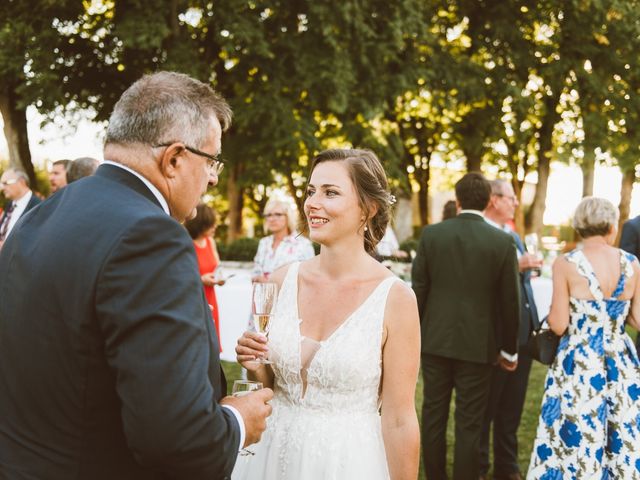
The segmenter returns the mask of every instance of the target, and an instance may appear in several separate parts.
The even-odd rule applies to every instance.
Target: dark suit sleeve
[[[510,237],[510,243],[506,251],[502,265],[500,276],[498,293],[499,297],[500,313],[500,318],[502,322],[499,349],[511,355],[517,354],[518,348],[518,333],[520,321],[520,296],[518,263],[516,245],[514,239]]]
[[[634,226],[632,221],[628,221],[623,224],[620,240],[620,248],[625,251],[637,256],[640,252],[640,236],[637,228]]]
[[[176,479],[217,479],[230,475],[238,452],[240,436],[238,423],[232,413],[218,405],[208,374],[211,353],[205,323],[208,319],[192,243],[181,226],[168,217],[159,216],[146,219],[124,233],[102,267],[96,294],[97,313],[104,335],[106,357],[115,374],[117,392],[122,404],[122,421],[129,448],[141,464]]]
[[[412,269],[412,288],[415,293],[418,305],[420,322],[423,323],[423,318],[424,310],[430,287],[430,280],[427,266],[426,237],[426,227],[422,233],[415,259],[413,260]]]

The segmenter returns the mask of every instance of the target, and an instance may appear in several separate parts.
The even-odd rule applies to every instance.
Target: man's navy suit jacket
[[[622,229],[620,241],[620,248],[640,258],[640,216],[638,216],[625,222]]]
[[[218,354],[219,347],[204,296],[192,241],[182,226],[164,212],[153,195],[141,180],[118,166],[102,165],[95,175],[71,184],[33,210],[16,226],[0,253],[0,475],[4,479],[227,479],[235,462],[240,436],[238,424],[232,413],[217,404],[224,391]]]
[[[526,346],[532,332],[540,327],[540,323],[531,283],[531,270],[526,270],[520,273],[520,293],[521,300],[519,338],[519,346]],[[516,243],[518,251],[522,254],[526,252],[524,246],[516,232],[510,232]]]

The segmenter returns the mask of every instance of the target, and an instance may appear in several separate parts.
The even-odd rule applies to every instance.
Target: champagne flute
[[[252,293],[252,316],[255,328],[258,333],[268,336],[272,316],[275,310],[278,289],[276,283],[270,282],[254,283]],[[258,358],[256,361],[263,364],[269,364],[273,362],[263,358]]]
[[[263,388],[263,384],[257,381],[243,380],[235,380],[232,389],[232,396],[237,397],[241,397],[250,394],[251,392],[259,390]],[[242,448],[238,454],[242,456],[253,455],[255,453],[247,448]]]
[[[235,380],[232,389],[232,396],[237,397],[244,396],[254,391],[259,390],[263,388],[263,384],[261,382],[248,380]]]
[[[535,233],[531,233],[524,236],[524,240],[526,249],[528,253],[536,257],[536,258],[540,258],[538,235]],[[532,274],[536,276],[540,276],[541,271],[540,267],[531,269]]]

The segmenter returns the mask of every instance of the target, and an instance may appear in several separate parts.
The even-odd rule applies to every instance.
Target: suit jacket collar
[[[94,175],[101,177],[120,183],[142,195],[162,209],[162,206],[158,200],[148,187],[141,180],[131,173],[124,169],[114,165],[101,164]]]

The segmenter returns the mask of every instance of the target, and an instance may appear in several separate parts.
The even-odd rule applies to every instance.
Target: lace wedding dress
[[[356,479],[381,480],[389,478],[379,414],[379,393],[381,378],[381,346],[385,305],[389,291],[397,277],[390,277],[382,281],[369,296],[326,340],[319,342],[301,336],[297,300],[298,263],[293,263],[289,269],[284,280],[269,335],[270,358],[275,375],[274,385],[273,412],[267,421],[267,429],[259,443],[249,447],[253,455],[239,456],[232,476],[232,480],[351,480]]]

